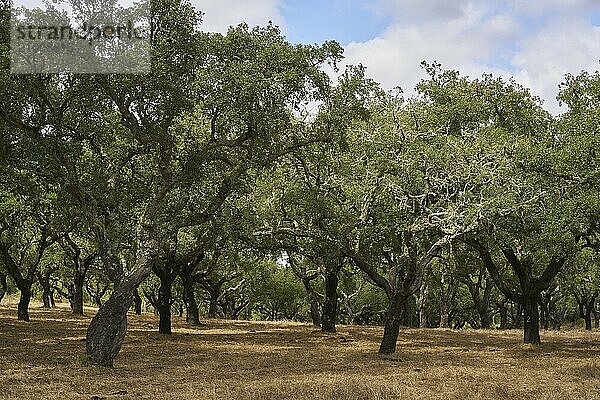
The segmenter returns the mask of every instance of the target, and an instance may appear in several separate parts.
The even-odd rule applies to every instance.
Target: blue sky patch
[[[375,12],[366,1],[348,0],[324,1],[312,0],[302,1],[286,0],[281,7],[281,12],[286,22],[286,33],[289,40],[295,43],[320,43],[326,40],[336,40],[343,45],[352,42],[363,42],[378,36],[392,23],[392,19],[388,16]]]

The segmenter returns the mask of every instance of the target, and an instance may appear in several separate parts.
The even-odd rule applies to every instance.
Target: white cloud
[[[279,26],[283,26],[284,19],[281,15],[279,1],[277,0],[255,0],[251,1],[229,0],[191,0],[193,5],[199,10],[205,13],[201,29],[208,31],[225,33],[229,27],[244,22],[251,26],[259,25],[263,26],[272,21]]]
[[[422,23],[418,25],[395,24],[378,37],[367,42],[359,43],[350,43],[346,48],[346,62],[350,64],[362,63],[367,66],[369,75],[383,83],[385,87],[401,86],[408,91],[424,76],[419,67],[420,62],[424,60],[441,62],[445,68],[456,68],[467,74],[479,74],[485,70],[489,70],[489,66],[502,50],[495,42],[497,38],[513,39],[518,31],[517,24],[510,15],[499,15],[488,17],[473,13],[465,13],[459,17],[451,20]]]
[[[456,0],[452,1],[444,0],[380,0],[379,6],[383,12],[391,12],[398,21],[413,21],[413,22],[425,20],[429,21],[436,20],[446,20],[460,18],[465,12],[470,0]]]
[[[598,0],[514,0],[514,8],[516,12],[536,15],[547,13],[560,11],[562,15],[589,10],[598,6]]]
[[[446,68],[459,69],[464,75],[478,76],[485,72],[506,77],[513,76],[522,84],[544,99],[546,108],[555,114],[561,111],[555,98],[565,73],[599,68],[600,48],[600,28],[591,26],[588,13],[599,3],[589,0],[514,0],[512,7],[506,7],[507,2],[463,0],[452,2],[437,0],[382,0],[381,9],[396,13],[396,21],[377,37],[365,42],[347,44],[346,49],[346,63],[351,64],[361,63],[367,67],[368,74],[388,88],[399,85],[409,93],[424,75],[419,66],[422,60],[432,61],[437,60]],[[535,27],[525,25],[531,17],[538,23]],[[407,14],[414,20],[406,19]],[[550,16],[561,16],[555,19]]]
[[[538,94],[547,101],[548,108],[556,113],[559,109],[555,98],[558,90],[557,85],[562,82],[566,72],[575,74],[583,70],[594,70],[599,68],[600,50],[600,28],[585,24],[584,20],[576,18],[554,21],[531,37],[524,38],[520,41],[519,49],[513,57],[512,64],[519,69],[516,75],[519,81],[531,88],[534,93]]]

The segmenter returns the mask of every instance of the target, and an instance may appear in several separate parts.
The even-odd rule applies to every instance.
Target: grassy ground
[[[289,323],[206,321],[203,327],[188,329],[179,318],[174,318],[174,335],[167,337],[156,334],[157,320],[152,314],[129,317],[129,333],[113,370],[86,365],[84,337],[89,318],[73,318],[65,306],[47,312],[34,305],[31,323],[16,321],[14,308],[0,305],[0,399],[68,400],[72,399],[346,399],[600,399],[600,333],[595,331],[589,339],[582,330],[543,332],[543,345],[535,349],[520,345],[520,331],[493,331],[403,330],[400,335],[397,355],[382,358],[376,354],[382,329],[341,326],[337,334],[322,334],[309,325]]]

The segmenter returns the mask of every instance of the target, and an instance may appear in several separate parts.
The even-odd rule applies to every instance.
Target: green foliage
[[[255,311],[262,319],[273,320],[283,319],[292,320],[301,320],[306,321],[309,319],[307,306],[303,286],[290,270],[276,263],[265,261],[259,264],[254,266],[256,272],[251,275],[250,285],[251,303]]]
[[[600,255],[593,249],[586,248],[581,251],[568,262],[560,277],[561,286],[571,294],[580,295],[584,297],[589,297],[594,293],[600,291]]]
[[[339,288],[342,312],[348,322],[379,323],[393,285],[403,286],[411,299],[424,279],[429,291],[426,303],[430,324],[437,324],[446,296],[456,319],[474,325],[477,318],[467,280],[472,283],[482,276],[483,264],[464,241],[468,237],[484,244],[500,267],[499,276],[509,287],[518,287],[518,278],[506,263],[501,251],[512,248],[534,277],[540,277],[552,258],[568,259],[556,293],[597,287],[600,222],[600,76],[598,72],[566,76],[558,98],[569,110],[557,118],[544,111],[540,100],[514,81],[487,75],[472,79],[434,63],[421,65],[427,74],[412,98],[405,98],[401,89],[385,93],[361,65],[348,67],[334,84],[322,68],[342,61],[342,49],[335,41],[317,45],[292,45],[275,25],[252,28],[243,23],[224,34],[201,32],[201,18],[188,1],[159,0],[152,3],[156,24],[152,39],[153,71],[147,76],[42,75],[10,76],[7,7],[0,9],[0,239],[10,255],[26,261],[35,257],[35,239],[44,229],[58,236],[70,232],[87,254],[97,250],[100,256],[87,281],[94,294],[139,270],[147,271],[156,258],[164,259],[173,249],[181,265],[192,265],[199,297],[217,301],[224,315],[236,317],[243,308],[248,316],[308,320],[309,304],[303,283],[282,262],[282,254],[295,254],[310,266],[316,292],[322,292],[322,277],[333,271],[342,277]],[[53,276],[62,282],[73,278],[64,261],[65,252],[55,245],[39,264],[42,270],[60,264]],[[354,270],[348,260],[354,250],[373,270]],[[143,285],[148,292],[156,291],[159,280],[152,278]],[[306,115],[307,104],[317,104],[317,115]],[[409,269],[425,258],[427,271]],[[206,288],[219,282],[217,295]],[[181,293],[183,285],[177,279],[174,290]]]

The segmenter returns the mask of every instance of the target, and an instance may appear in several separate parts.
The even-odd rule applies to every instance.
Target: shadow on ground
[[[520,344],[521,331],[466,331],[409,329],[401,331],[396,355],[384,357],[376,354],[382,330],[376,327],[340,327],[337,334],[325,334],[306,324],[207,320],[199,327],[189,327],[179,318],[174,318],[174,335],[166,336],[156,333],[157,321],[155,315],[130,316],[128,334],[114,369],[89,366],[84,355],[86,329],[90,317],[74,318],[64,306],[53,310],[33,309],[31,323],[16,321],[14,310],[0,306],[0,394],[3,399],[233,399],[384,399],[390,398],[517,399],[600,399],[600,336],[596,331],[588,341],[582,331],[543,332],[543,346],[532,348]]]

